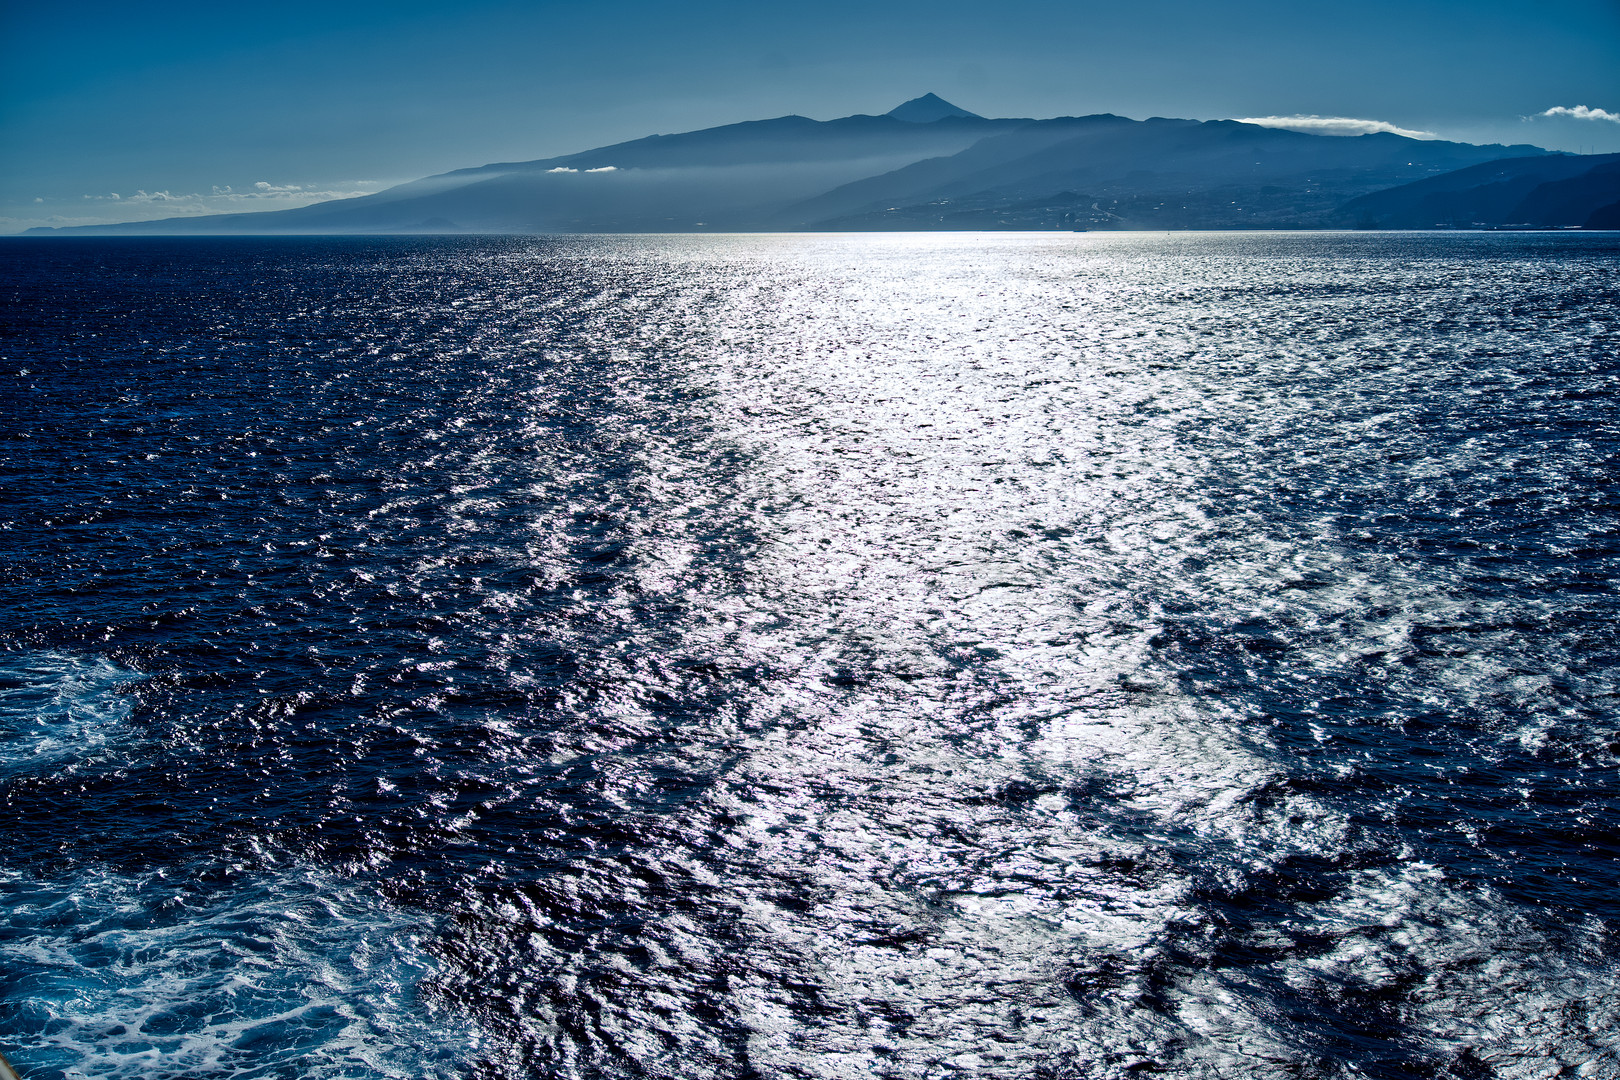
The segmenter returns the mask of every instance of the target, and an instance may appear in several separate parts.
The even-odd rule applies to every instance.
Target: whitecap
[[[0,1028],[6,1032],[8,1054],[20,1072],[31,1078],[306,1078],[310,1080],[422,1080],[463,1075],[478,1051],[479,1037],[472,1025],[439,1012],[421,988],[437,968],[424,944],[432,929],[386,901],[370,885],[311,869],[297,869],[204,887],[158,872],[136,877],[98,870],[66,880],[43,881],[0,870]]]
[[[134,673],[103,658],[56,652],[35,652],[19,654],[0,654],[0,778],[84,759],[105,749],[109,743],[130,735],[126,722],[131,714],[131,702],[120,690],[136,677]]]

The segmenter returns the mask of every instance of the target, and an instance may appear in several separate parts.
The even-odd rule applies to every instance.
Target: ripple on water
[[[24,1053],[67,1075],[131,1075],[180,1053],[183,1075],[766,1076],[1473,1076],[1615,1075],[1616,755],[1612,638],[1616,541],[1612,242],[1600,238],[1088,235],[354,241],[113,252],[161,262],[187,289],[80,267],[52,287],[80,291],[79,318],[31,330],[23,422],[0,435],[16,497],[4,513],[22,575],[0,578],[22,642],[47,643],[7,695],[6,840],[18,853],[5,947],[29,974],[11,1001]]]

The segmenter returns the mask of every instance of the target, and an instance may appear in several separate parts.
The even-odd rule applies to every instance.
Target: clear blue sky
[[[792,113],[822,118],[886,109],[929,90],[982,115],[1042,116],[1104,112],[1208,118],[1316,114],[1374,120],[1472,142],[1529,142],[1556,149],[1620,151],[1620,120],[1538,116],[1549,108],[1585,106],[1620,116],[1620,0],[1347,3],[1034,0],[914,3],[838,2],[780,7],[752,2],[467,3],[451,5],[356,0],[336,5],[37,4],[0,0],[0,232],[56,220],[108,221],[212,209],[272,208],[327,192],[361,191],[456,167],[554,155],[639,136]]]

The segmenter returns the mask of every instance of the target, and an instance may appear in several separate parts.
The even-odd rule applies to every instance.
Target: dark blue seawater
[[[1620,239],[1611,236],[1298,234],[267,240],[9,240],[0,253],[0,1041],[25,1078],[1080,1078],[1620,1076]]]

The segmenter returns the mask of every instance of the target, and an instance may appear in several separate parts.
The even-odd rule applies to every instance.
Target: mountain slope
[[[763,228],[780,207],[869,174],[885,172],[920,159],[956,153],[987,135],[1028,124],[1024,119],[987,119],[957,110],[930,123],[887,116],[856,115],[823,122],[796,115],[671,135],[657,135],[553,158],[489,164],[413,181],[370,196],[282,211],[210,216],[36,232],[134,234],[479,231],[491,232],[678,231],[694,228]],[[956,108],[934,98],[946,111]]]
[[[1363,196],[1347,203],[1339,216],[1342,222],[1362,227],[1413,228],[1448,226],[1527,224],[1551,226],[1580,226],[1604,205],[1620,200],[1620,154],[1590,156],[1552,155],[1506,158]]]
[[[1086,228],[1235,228],[1343,225],[1366,208],[1344,210],[1344,204],[1384,189],[1436,181],[1419,196],[1470,187],[1437,175],[1471,167],[1509,169],[1515,206],[1544,183],[1575,180],[1588,168],[1533,147],[1485,147],[1380,134],[1346,138],[1280,130],[1235,122],[1155,118],[1139,121],[1106,114],[1041,120],[980,118],[931,94],[904,103],[883,116],[857,115],[823,122],[796,115],[644,138],[553,158],[491,164],[428,177],[374,195],[277,212],[197,217],[58,231],[116,234],[466,232],[525,233],[788,229]],[[1541,191],[1538,206],[1584,206],[1597,196],[1579,186]],[[1543,164],[1507,167],[1500,158]]]
[[[909,122],[930,123],[949,118],[962,118],[983,119],[977,115],[945,101],[931,92],[922,96],[903,103],[884,115]]]
[[[1021,223],[1012,207],[1026,207],[1056,193],[1088,193],[1097,207],[1070,222],[1091,227],[1261,227],[1323,225],[1339,206],[1354,196],[1513,153],[1546,153],[1532,147],[1486,147],[1381,134],[1347,137],[1313,135],[1227,121],[1203,122],[1157,118],[1143,121],[1102,115],[1041,121],[986,139],[951,157],[920,162],[883,176],[865,178],[791,208],[783,220],[821,228],[952,227],[954,215],[1007,212],[1009,224]]]

